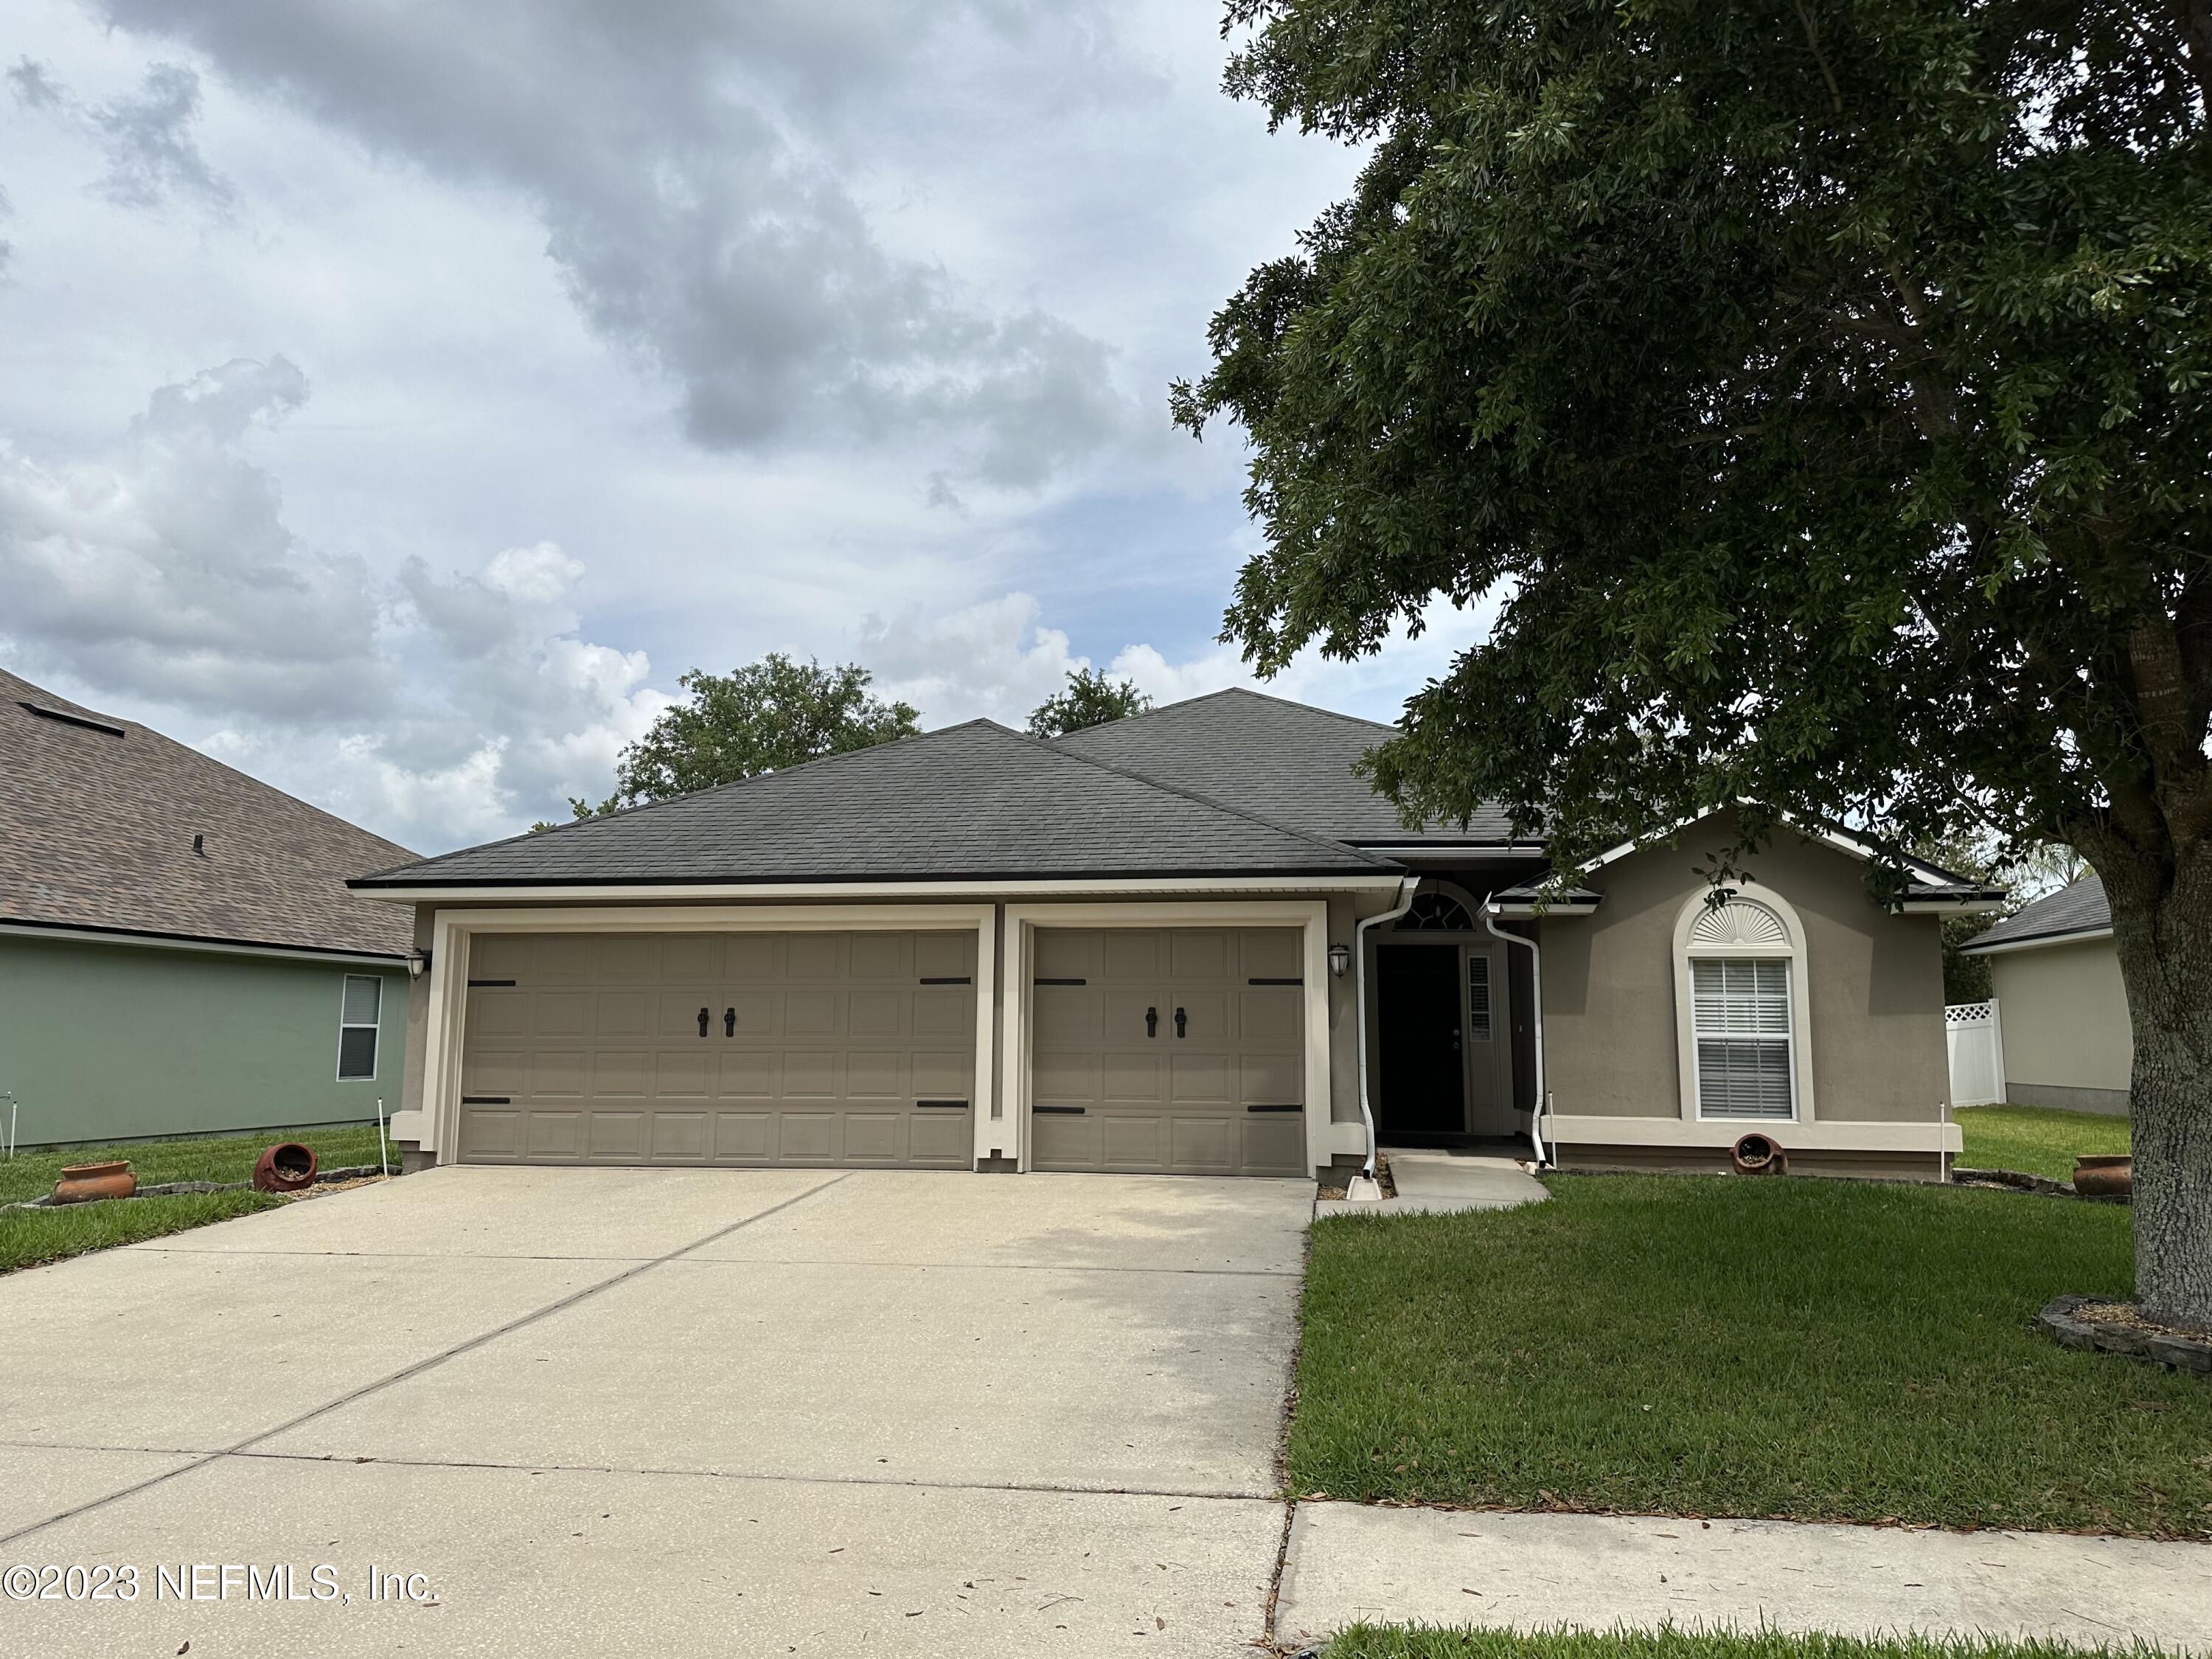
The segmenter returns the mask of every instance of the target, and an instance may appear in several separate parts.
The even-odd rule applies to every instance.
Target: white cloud
[[[417,559],[381,581],[357,558],[302,545],[285,523],[277,483],[246,453],[252,434],[307,402],[306,378],[283,357],[230,362],[157,390],[123,434],[90,456],[39,460],[0,446],[0,652],[27,675],[141,717],[397,839],[433,848],[507,832],[574,793],[602,789],[620,746],[642,732],[666,700],[647,687],[647,656],[586,641],[574,594],[586,568],[550,541],[497,550],[474,572],[439,574]]]

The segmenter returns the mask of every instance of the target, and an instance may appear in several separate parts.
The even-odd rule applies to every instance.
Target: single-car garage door
[[[1292,928],[1111,930],[1040,929],[1034,937],[1031,1164],[1039,1170],[1306,1176],[1301,932]]]
[[[975,1004],[973,932],[478,935],[471,941],[463,1059],[459,1158],[482,1163],[970,1167]]]

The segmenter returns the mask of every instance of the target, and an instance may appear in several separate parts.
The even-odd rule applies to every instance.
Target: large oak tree
[[[1249,498],[1267,543],[1244,570],[1227,628],[1263,669],[1307,647],[1363,654],[1437,602],[1503,597],[1498,631],[1409,702],[1403,736],[1378,752],[1376,779],[1413,813],[1456,816],[1490,799],[1556,836],[1563,856],[1738,796],[1859,824],[1886,849],[1965,833],[2014,854],[2043,842],[2075,848],[2103,876],[2135,1024],[2137,1293],[2152,1316],[2212,1328],[2212,0],[1231,0],[1231,88],[1285,122],[1372,146],[1356,190],[1310,227],[1295,255],[1259,268],[1214,319],[1211,373],[1176,392],[1179,419],[1241,422],[1255,447]]]

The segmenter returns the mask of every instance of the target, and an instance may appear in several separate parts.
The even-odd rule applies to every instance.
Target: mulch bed
[[[2039,1322],[2063,1346],[2109,1352],[2158,1364],[2172,1370],[2212,1376],[2212,1336],[2160,1324],[2144,1318],[2135,1304],[2080,1296],[2064,1296],[2054,1299],[2039,1312]]]

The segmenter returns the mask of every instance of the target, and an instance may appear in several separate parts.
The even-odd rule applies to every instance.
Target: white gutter
[[[1541,1132],[1541,1123],[1547,1104],[1540,969],[1540,951],[1535,940],[1499,931],[1492,908],[1486,905],[1482,912],[1485,929],[1504,943],[1525,946],[1530,953],[1532,974],[1532,1002],[1534,1006],[1534,1097],[1530,1129],[1536,1167],[1542,1168],[1548,1161]]]
[[[1403,877],[1395,908],[1357,922],[1354,931],[1355,991],[1357,1000],[1357,1054],[1359,1109],[1365,1137],[1366,1153],[1362,1178],[1371,1185],[1376,1179],[1376,1133],[1370,1103],[1369,1077],[1369,1048],[1366,1027],[1365,937],[1368,928],[1403,916],[1409,909],[1420,878],[1414,874]],[[1365,1196],[1380,1196],[1378,1192]]]
[[[704,901],[793,900],[828,902],[843,900],[1057,897],[1063,896],[1312,894],[1389,890],[1401,879],[1395,872],[1371,874],[1347,872],[1335,874],[1242,876],[957,879],[938,881],[829,881],[816,883],[697,883],[378,887],[354,887],[359,896],[392,902],[458,906],[467,904],[653,902],[669,903]]]

